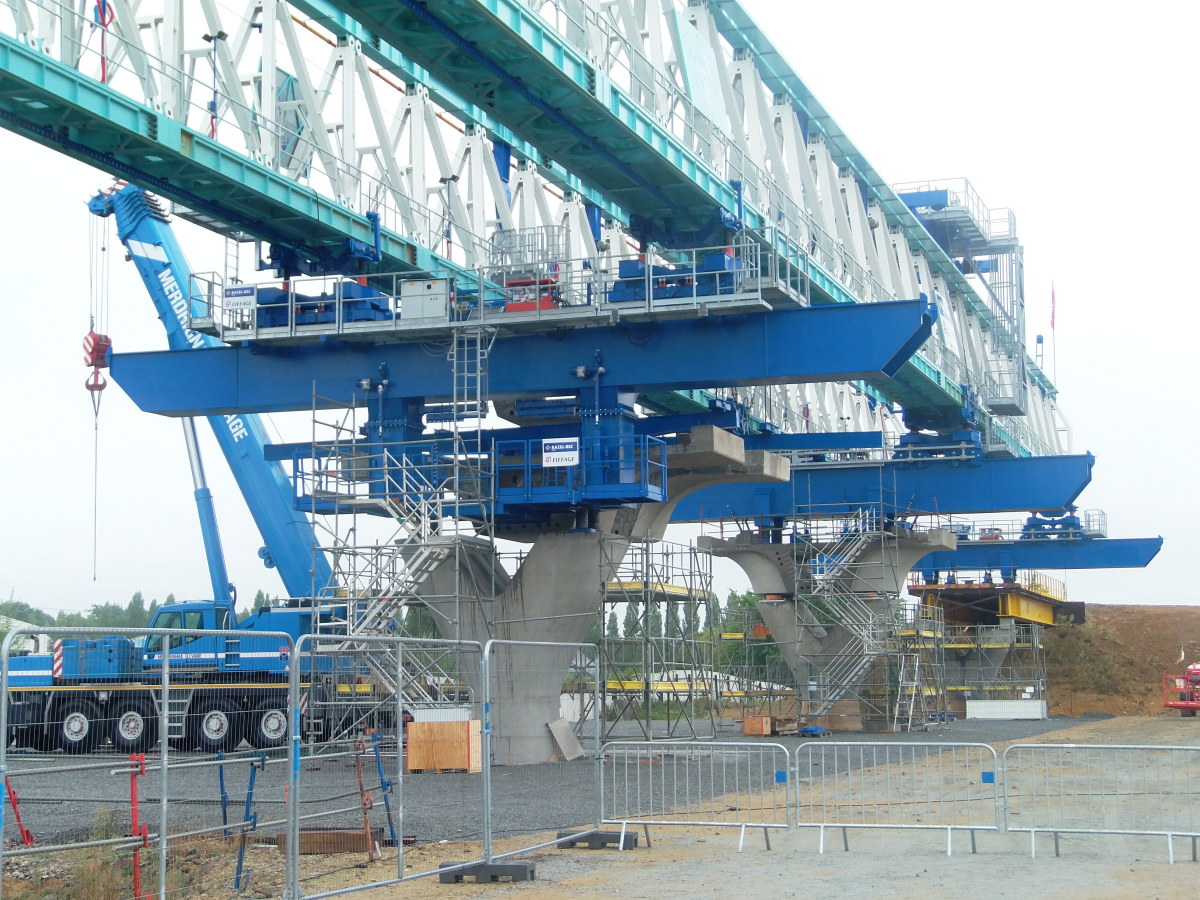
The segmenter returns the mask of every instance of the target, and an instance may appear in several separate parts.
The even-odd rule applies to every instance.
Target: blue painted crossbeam
[[[795,470],[790,483],[724,485],[702,489],[681,499],[673,512],[672,522],[709,521],[720,518],[755,519],[759,517],[806,515],[820,516],[849,515],[863,509],[929,514],[951,514],[1060,509],[1072,504],[1092,478],[1093,455],[1078,455],[1026,458],[936,459],[865,464],[859,467]]]
[[[935,310],[921,300],[883,304],[808,308],[740,316],[713,317],[580,329],[564,335],[522,335],[496,341],[489,357],[489,394],[494,400],[529,395],[533,385],[540,396],[554,396],[592,388],[592,376],[581,379],[576,372],[599,360],[604,369],[600,386],[633,392],[725,386],[826,381],[895,372],[930,333]],[[155,352],[113,355],[113,377],[142,410],[173,416],[311,410],[314,396],[347,398],[361,379],[374,377],[385,364],[392,375],[388,396],[449,399],[453,391],[451,365],[440,355],[430,355],[422,345],[324,342],[272,350],[261,345],[188,353]]]
[[[1059,569],[1138,568],[1147,566],[1160,550],[1163,542],[1162,537],[1126,539],[1095,538],[1061,536],[1056,538],[1007,541],[960,541],[957,551],[941,551],[922,558],[913,568],[919,571],[999,571],[1011,569]]]

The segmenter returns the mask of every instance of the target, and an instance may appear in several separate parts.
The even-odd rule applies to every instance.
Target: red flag
[[[1050,327],[1053,332],[1055,325],[1056,299],[1054,285],[1052,281],[1051,313]]]

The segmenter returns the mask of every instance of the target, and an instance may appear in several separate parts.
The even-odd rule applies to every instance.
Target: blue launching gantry
[[[358,176],[360,162],[381,161],[380,195],[425,206],[432,184],[403,183],[404,162],[382,146],[345,140],[318,153],[327,185],[268,149],[280,124],[255,118],[229,147],[188,123],[186,105],[123,96],[76,65],[0,34],[0,124],[64,153],[156,189],[217,230],[272,242],[270,262],[283,286],[232,286],[222,298],[246,311],[233,322],[189,308],[189,327],[229,344],[197,353],[122,354],[112,360],[113,375],[140,408],[159,415],[218,417],[351,406],[367,411],[365,425],[339,452],[381,515],[396,495],[418,496],[468,456],[495,463],[477,495],[454,483],[455,515],[522,531],[536,543],[511,584],[498,590],[487,613],[455,609],[456,638],[507,637],[532,624],[561,642],[580,641],[604,591],[563,598],[554,580],[582,581],[599,568],[586,554],[601,530],[620,539],[660,535],[668,517],[685,522],[733,512],[770,522],[777,547],[801,507],[858,522],[890,505],[882,531],[899,540],[905,514],[1046,509],[1019,548],[1065,548],[1078,543],[1068,510],[1090,478],[1091,456],[1029,456],[1049,449],[1017,438],[1008,417],[1027,415],[1030,384],[1050,398],[1055,390],[1026,357],[1020,245],[952,192],[894,191],[852,145],[761,30],[734,0],[662,6],[677,68],[641,85],[625,85],[598,62],[588,31],[564,33],[518,0],[297,0],[344,47],[420,85],[405,98],[433,95],[475,144],[478,180],[507,181],[516,151],[518,172],[539,169],[586,208],[592,233],[571,302],[551,266],[493,271],[478,262],[513,225],[512,208],[489,223],[493,199],[475,190],[468,204],[481,221],[478,253],[451,252],[467,225],[450,176],[443,177],[446,227],[424,230],[399,216],[390,230],[349,204],[377,192]],[[904,417],[908,431],[896,448],[821,445],[733,407],[698,409],[674,393],[806,382],[847,382]],[[263,447],[268,462],[290,460],[299,476],[289,490],[290,513],[338,511],[324,476],[332,447]],[[456,348],[475,339],[475,359],[487,358],[487,380],[426,346],[433,339]],[[462,436],[446,422],[483,419],[500,406],[516,429]],[[547,757],[546,712],[524,734],[532,750],[515,761]],[[959,329],[959,337],[916,359],[936,324]],[[951,543],[942,532],[929,545],[905,533],[907,555]],[[562,678],[553,673],[527,695],[556,698]],[[976,289],[966,279],[1001,265],[1011,270]],[[311,272],[330,282],[309,293],[296,290],[297,279]],[[726,105],[738,78],[755,103]],[[686,74],[718,69],[724,85]],[[474,379],[479,395],[465,402],[461,381]],[[793,462],[790,480],[782,481],[782,453]],[[789,558],[772,575],[795,571]]]

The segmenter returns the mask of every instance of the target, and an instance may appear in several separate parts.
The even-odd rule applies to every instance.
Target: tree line
[[[80,627],[119,628],[147,627],[159,605],[157,599],[152,599],[147,603],[141,591],[134,593],[126,605],[110,602],[94,605],[86,611],[69,611],[61,610],[52,615],[25,602],[13,599],[0,604],[0,616],[5,617],[49,629],[60,629]],[[262,607],[271,605],[277,601],[259,589],[250,607],[241,608],[239,619]],[[176,602],[173,593],[169,593],[163,602],[168,605]]]

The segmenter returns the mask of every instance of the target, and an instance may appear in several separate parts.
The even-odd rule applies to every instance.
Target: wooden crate
[[[768,736],[772,734],[772,716],[745,716],[743,719],[743,733],[747,736]]]
[[[364,829],[310,828],[303,828],[299,835],[299,854],[304,855],[320,855],[334,853],[371,852],[383,842],[383,826],[374,826],[369,839]],[[275,839],[281,853],[286,853],[287,841],[287,833],[279,833]]]
[[[476,773],[482,771],[481,738],[481,724],[479,720],[446,722],[409,722],[406,729],[407,741],[407,768],[408,772],[423,771],[445,771],[458,770]]]

